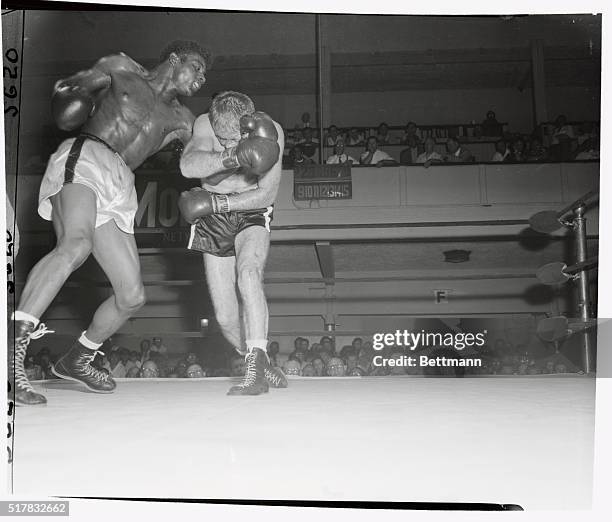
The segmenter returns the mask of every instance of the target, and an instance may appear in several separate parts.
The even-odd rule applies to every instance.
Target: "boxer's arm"
[[[207,113],[196,118],[193,128],[193,133],[189,141],[186,146],[180,161],[180,167],[182,175],[187,178],[207,178],[215,174],[229,170],[223,165],[222,156],[222,152],[214,152],[214,136]]]
[[[284,146],[284,134],[282,128],[278,123],[274,122],[276,128],[278,133],[278,143],[280,151],[277,161],[267,173],[258,179],[258,188],[241,193],[229,196],[229,205],[232,211],[250,210],[254,209],[267,207],[273,204],[277,195],[282,173],[282,162]]]
[[[91,68],[77,73],[69,77],[56,82],[53,89],[52,102],[53,116],[58,127],[63,130],[70,131],[80,127],[96,112],[100,95],[112,85],[112,71],[128,70],[141,73],[145,70],[142,67],[125,55],[120,54],[105,57],[101,59]]]

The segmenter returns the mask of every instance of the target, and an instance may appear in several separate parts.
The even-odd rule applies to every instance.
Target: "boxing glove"
[[[52,105],[53,117],[59,129],[66,131],[71,131],[83,125],[86,121],[95,111],[95,104],[93,98],[85,91],[78,87],[64,86],[57,87],[52,98]]]
[[[245,136],[236,147],[225,150],[222,156],[223,165],[227,168],[234,168],[241,167],[251,174],[262,175],[269,171],[278,160],[280,149],[278,142],[278,133],[272,119],[266,114],[262,112],[256,112],[252,115],[244,115],[240,121],[241,135]]]
[[[229,203],[229,199],[227,195],[217,194],[212,194],[200,187],[195,187],[190,190],[182,192],[178,200],[178,206],[182,216],[184,217],[186,221],[192,224],[199,218],[217,213],[225,213],[230,211]]]

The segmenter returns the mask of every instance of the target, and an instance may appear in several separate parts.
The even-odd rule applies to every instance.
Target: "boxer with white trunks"
[[[8,363],[10,394],[17,404],[46,404],[46,398],[32,387],[25,374],[24,361],[29,342],[50,331],[39,320],[71,273],[93,254],[111,283],[114,293],[96,309],[92,322],[70,349],[56,363],[53,370],[57,376],[83,383],[93,392],[110,393],[117,386],[110,376],[95,369],[91,363],[102,343],[144,304],[145,298],[133,228],[137,204],[133,170],[173,140],[179,139],[185,143],[191,138],[194,117],[176,96],[192,96],[203,86],[210,55],[194,42],[175,41],[165,49],[157,66],[149,71],[123,53],[102,58],[92,68],[55,83],[52,101],[53,116],[59,128],[66,131],[80,130],[80,134],[63,142],[51,157],[41,185],[38,211],[43,218],[52,221],[57,237],[56,247],[35,265],[30,272],[9,328]]]

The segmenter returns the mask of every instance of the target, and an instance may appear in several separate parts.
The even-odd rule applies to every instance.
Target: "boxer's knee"
[[[263,291],[263,270],[261,267],[250,264],[245,264],[238,268],[237,281],[239,291],[243,300],[253,296],[254,293],[259,293]]]
[[[55,249],[55,254],[61,258],[66,266],[72,271],[73,271],[80,267],[92,252],[93,246],[92,238],[84,235],[74,235],[76,236],[65,237],[59,240]]]
[[[118,294],[116,294],[115,299],[117,306],[122,312],[133,313],[140,309],[146,302],[146,293],[143,285],[138,285],[128,291],[124,291]]]

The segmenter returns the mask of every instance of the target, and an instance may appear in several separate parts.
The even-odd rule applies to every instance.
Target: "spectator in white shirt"
[[[376,136],[372,136],[367,139],[366,151],[363,152],[360,157],[360,165],[374,165],[378,167],[397,165],[397,162],[387,153],[378,149],[378,142]]]
[[[436,140],[432,137],[428,137],[425,141],[425,151],[420,154],[416,159],[416,163],[423,164],[427,167],[432,163],[439,162],[443,162],[443,156],[435,150]]]
[[[334,148],[334,154],[329,157],[326,161],[327,164],[348,164],[350,165],[358,163],[354,158],[348,155],[344,151],[345,147],[343,141],[338,141]]]

